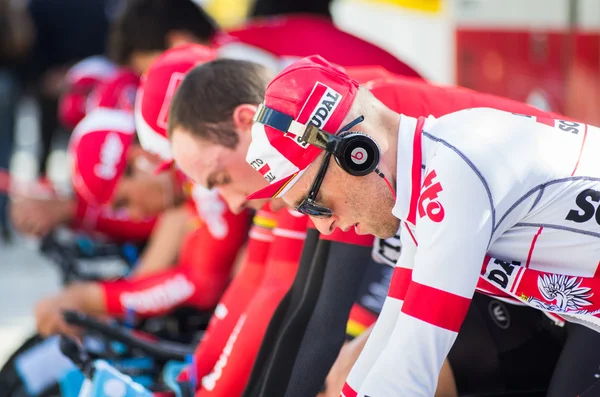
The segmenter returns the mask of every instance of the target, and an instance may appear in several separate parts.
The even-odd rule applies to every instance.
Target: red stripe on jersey
[[[458,332],[462,324],[470,305],[471,299],[415,282],[413,281],[408,290],[404,304],[402,308],[402,312],[408,315],[421,320],[429,324],[454,332]]]
[[[584,134],[581,146],[580,151],[575,167],[572,172],[571,175],[572,176],[574,175],[578,167],[581,157],[583,151],[587,136],[588,126],[586,123],[584,129]]]
[[[487,266],[490,261],[491,257],[487,255],[484,258],[482,265],[481,272],[480,270],[480,275],[484,275],[487,268]]]
[[[520,278],[523,274],[526,268],[522,267],[517,271],[517,272],[516,276],[514,280],[515,280],[510,290],[510,292],[511,294],[516,293],[516,288],[518,287],[520,280]]]
[[[418,243],[411,230],[409,226],[409,225],[405,222],[404,221],[406,229],[409,234],[415,245],[416,246],[418,247]]]
[[[401,267],[395,267],[390,283],[388,294],[389,297],[401,300],[405,300],[406,294],[412,280],[412,269],[405,268]]]
[[[357,392],[352,389],[348,384],[349,383],[345,383],[343,387],[341,397],[355,397],[357,396]]]
[[[597,266],[596,273],[595,271],[594,278],[600,278],[600,261]]]
[[[300,123],[305,124],[308,122],[309,118],[315,109],[319,104],[326,92],[328,87],[322,84],[316,84],[312,92],[298,115],[297,120]]]
[[[420,117],[417,122],[414,135],[413,144],[413,158],[411,170],[412,190],[408,215],[407,216],[407,221],[414,225],[416,224],[416,212],[421,186],[422,164],[422,131],[425,121],[425,117]]]
[[[528,268],[529,267],[532,256],[537,240],[543,229],[543,227],[540,227],[533,239],[531,244],[527,259],[526,266],[524,267]]]

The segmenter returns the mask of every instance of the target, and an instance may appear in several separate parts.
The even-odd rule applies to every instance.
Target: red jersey
[[[338,65],[349,66],[379,65],[396,74],[411,77],[422,78],[413,68],[377,46],[341,30],[329,19],[312,15],[287,15],[253,19],[241,28],[224,32],[218,33],[214,39],[214,44],[222,55],[234,58],[242,58],[270,64],[277,72],[299,58],[317,54]]]

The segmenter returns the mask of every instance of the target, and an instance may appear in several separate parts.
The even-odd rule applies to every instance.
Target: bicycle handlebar
[[[191,355],[194,351],[194,347],[177,343],[162,340],[158,341],[146,341],[134,335],[131,330],[122,326],[108,324],[97,320],[83,313],[74,311],[63,311],[63,317],[67,323],[81,327],[85,329],[95,331],[111,339],[122,343],[132,348],[136,348],[157,359],[167,361],[172,360],[181,361],[185,361],[187,356]]]

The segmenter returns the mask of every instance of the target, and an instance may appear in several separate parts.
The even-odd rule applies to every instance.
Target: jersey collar
[[[420,193],[422,173],[423,156],[422,143],[422,131],[426,121],[430,121],[424,117],[416,118],[401,115],[398,137],[396,196],[396,201],[394,206],[392,212],[396,217],[415,226],[417,204]]]

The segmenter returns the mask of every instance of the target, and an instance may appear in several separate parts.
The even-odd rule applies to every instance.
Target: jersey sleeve
[[[228,213],[222,218],[228,225],[226,237],[215,237],[208,226],[202,222],[186,235],[182,243],[179,260],[175,269],[144,277],[102,283],[105,296],[105,305],[109,314],[122,315],[128,310],[133,310],[136,314],[143,317],[161,315],[179,306],[190,306],[200,310],[209,310],[215,307],[229,280],[230,275],[238,250],[245,240],[249,219],[249,213],[245,212],[238,215]]]
[[[413,235],[416,245],[411,280],[404,296],[399,296],[403,301],[388,341],[382,350],[359,391],[358,396],[390,397],[395,396],[417,397],[434,395],[441,366],[455,340],[464,319],[474,293],[484,257],[491,239],[494,210],[487,189],[475,168],[453,152],[449,150],[437,154],[426,169],[416,209],[416,223]],[[449,257],[458,259],[450,264]]]
[[[121,280],[101,283],[101,287],[104,293],[107,314],[114,316],[123,316],[129,310],[133,310],[137,316],[145,318],[164,314],[179,306],[194,306],[199,309],[204,310],[210,309],[211,296],[198,286],[193,270],[189,268],[178,268],[162,272],[143,278],[128,280]]]
[[[134,220],[129,217],[126,212],[116,212],[107,207],[101,207],[92,205],[87,202],[80,196],[76,194],[76,209],[75,216],[71,224],[73,228],[102,234],[117,242],[131,241],[140,242],[146,241],[150,236],[157,220],[157,217],[152,217],[141,220]]]
[[[364,348],[357,361],[353,367],[344,386],[343,390],[342,397],[356,397],[359,390],[374,364],[388,342],[402,307],[404,296],[411,280],[412,270],[416,250],[416,246],[410,237],[408,227],[403,227],[400,233],[400,239],[402,242],[402,249],[392,277],[386,298],[379,316]]]

